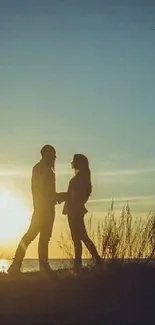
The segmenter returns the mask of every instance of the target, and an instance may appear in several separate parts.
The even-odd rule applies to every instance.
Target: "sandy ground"
[[[43,278],[38,273],[24,274],[14,277],[4,274],[0,274],[0,324],[21,324],[31,324],[35,325],[58,324],[134,324],[155,324],[155,268],[150,265],[134,265],[136,264],[120,265],[111,264],[104,267],[100,270],[90,270],[86,269],[81,276],[76,277],[68,271],[57,271],[54,275],[49,278]]]

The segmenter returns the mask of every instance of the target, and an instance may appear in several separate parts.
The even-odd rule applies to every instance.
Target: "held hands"
[[[66,201],[67,199],[67,194],[69,193],[65,192],[59,192],[61,193],[56,193],[56,203],[61,204],[61,203]]]

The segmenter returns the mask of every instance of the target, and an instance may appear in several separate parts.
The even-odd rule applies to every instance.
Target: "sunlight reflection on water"
[[[0,273],[7,273],[7,270],[10,264],[10,261],[6,259],[0,259]]]

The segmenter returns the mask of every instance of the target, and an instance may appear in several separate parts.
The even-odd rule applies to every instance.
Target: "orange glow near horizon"
[[[29,211],[20,198],[16,197],[13,193],[8,191],[4,189],[0,189],[0,205],[1,209],[0,218],[0,243],[3,244],[9,244],[17,241],[21,236],[27,227],[28,225],[28,221]]]

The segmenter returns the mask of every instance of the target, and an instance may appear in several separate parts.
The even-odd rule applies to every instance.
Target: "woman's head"
[[[78,172],[78,174],[82,176],[81,180],[82,178],[83,185],[85,185],[87,189],[87,192],[88,196],[90,195],[92,190],[91,179],[91,175],[89,167],[89,163],[88,159],[85,155],[81,154],[75,154],[73,157],[73,161],[71,163],[73,169]]]
[[[78,172],[83,172],[89,170],[89,163],[87,157],[82,154],[76,154],[73,156],[73,160],[71,164],[73,169],[80,171]]]

